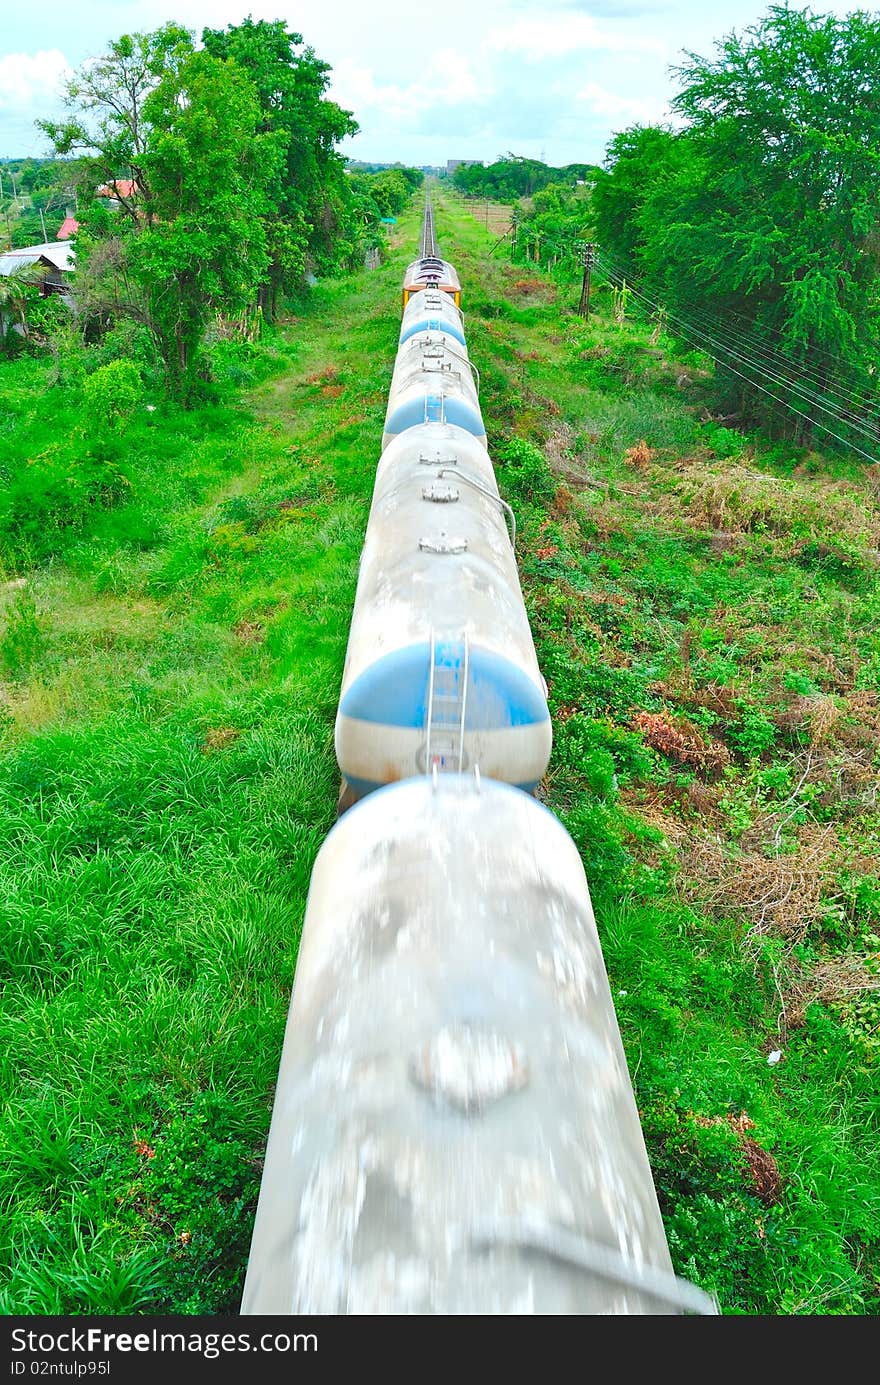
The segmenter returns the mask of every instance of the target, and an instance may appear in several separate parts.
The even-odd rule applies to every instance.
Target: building
[[[59,243],[44,243],[7,251],[0,254],[0,276],[6,277],[35,266],[38,277],[40,292],[44,298],[55,292],[70,300],[71,294],[68,276],[75,271],[75,250],[69,239]]]
[[[480,160],[454,159],[448,159],[446,167],[447,175],[452,175],[459,166],[483,166],[484,161]]]
[[[117,208],[122,204],[122,200],[128,201],[137,196],[140,190],[136,180],[119,178],[101,185],[95,190],[95,196],[109,201],[112,207]]]
[[[66,240],[75,235],[79,228],[79,224],[73,216],[68,211],[61,226],[56,234],[56,240]]]

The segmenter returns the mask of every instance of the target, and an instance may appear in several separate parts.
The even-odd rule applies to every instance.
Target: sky
[[[718,0],[714,6],[695,0],[481,0],[445,0],[435,8],[392,0],[266,0],[43,0],[33,7],[0,0],[0,158],[49,154],[45,138],[34,127],[35,118],[60,114],[63,78],[121,34],[150,31],[173,19],[199,34],[204,26],[219,28],[246,18],[283,19],[333,69],[328,95],[355,115],[361,130],[340,147],[351,159],[442,166],[450,159],[493,160],[510,152],[559,166],[572,162],[600,163],[612,134],[633,124],[669,121],[668,102],[678,87],[673,69],[689,52],[712,56],[715,42],[733,30],[741,33],[769,12],[770,0]],[[860,6],[826,0],[813,7],[815,13],[844,15]]]

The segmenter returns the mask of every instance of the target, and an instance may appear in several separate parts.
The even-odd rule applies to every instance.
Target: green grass
[[[0,366],[6,508],[1,510],[0,864],[2,899],[0,1310],[10,1313],[230,1313],[238,1309],[310,869],[336,812],[333,722],[399,320],[399,285],[418,233],[415,208],[395,228],[396,243],[380,270],[317,286],[260,348],[216,347],[214,401],[186,416],[149,389],[114,443],[96,448],[76,370],[50,389],[47,365],[27,358]],[[461,271],[469,348],[483,375],[482,403],[499,482],[517,514],[519,571],[554,714],[554,754],[541,793],[583,853],[675,1269],[717,1293],[726,1313],[874,1314],[880,1306],[877,1072],[880,954],[878,763],[877,490],[850,460],[790,452],[704,420],[708,381],[638,324],[574,316],[577,290],[505,262],[484,228],[447,198],[437,212],[441,247]]]
[[[331,743],[338,691],[397,328],[397,288],[407,253],[403,247],[386,269],[315,289],[248,367],[249,380],[222,381],[217,402],[187,416],[148,394],[113,456],[127,483],[110,497],[81,482],[81,461],[95,444],[84,428],[78,381],[47,389],[47,367],[28,359],[0,367],[1,406],[14,421],[3,458],[9,490],[23,497],[47,448],[62,476],[38,476],[39,524],[22,504],[0,523],[5,564],[0,652],[3,673],[0,862],[3,900],[0,1090],[4,1093],[2,1203],[3,1311],[24,1313],[229,1312],[238,1307],[305,900],[314,857],[334,819],[338,779]]]

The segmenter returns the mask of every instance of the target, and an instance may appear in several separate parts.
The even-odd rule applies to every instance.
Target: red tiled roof
[[[129,198],[137,194],[138,188],[136,180],[117,179],[98,187],[96,196],[109,198],[116,197]]]
[[[64,220],[56,235],[56,239],[61,240],[67,239],[75,235],[79,228],[79,224],[74,217],[67,215]]]

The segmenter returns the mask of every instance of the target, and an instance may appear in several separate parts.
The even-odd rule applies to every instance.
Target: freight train
[[[549,714],[516,569],[513,523],[495,482],[455,291],[434,285],[411,294],[404,311],[387,413],[420,400],[412,422],[383,438],[355,601],[336,726],[336,750],[343,782],[340,816],[314,863],[242,1301],[242,1314],[668,1314],[717,1312],[713,1299],[674,1276],[580,857],[565,829],[531,794],[546,769],[551,747]],[[436,258],[431,216],[421,250]]]

